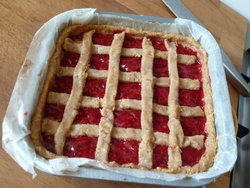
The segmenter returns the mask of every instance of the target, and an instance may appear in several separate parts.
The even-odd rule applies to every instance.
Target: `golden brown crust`
[[[207,55],[199,43],[190,37],[174,34],[167,34],[138,30],[131,28],[102,25],[74,25],[66,28],[60,35],[57,41],[55,51],[50,60],[48,71],[35,113],[31,123],[31,137],[35,147],[37,154],[48,159],[57,157],[61,157],[63,145],[67,136],[74,137],[85,135],[98,137],[97,148],[95,155],[95,159],[113,166],[119,166],[144,169],[172,173],[182,173],[191,174],[206,171],[212,166],[217,151],[216,136],[214,122],[212,96],[208,71],[208,60]],[[139,165],[131,164],[131,163],[120,165],[113,161],[108,162],[108,155],[111,138],[140,141],[139,148]],[[178,78],[177,62],[181,64],[192,65],[196,60],[196,56],[179,54],[176,51],[176,44],[181,44],[190,48],[198,53],[198,58],[201,64],[203,80],[201,86],[198,80],[186,78]],[[114,110],[129,108],[141,110],[141,129],[113,127]],[[206,138],[202,135],[188,136],[184,136],[180,120],[180,116],[187,117],[199,117],[206,116],[206,123],[205,130],[207,134]],[[203,111],[199,106],[194,107],[182,106],[178,104],[178,92],[179,88],[194,90],[203,89],[205,106]],[[99,126],[88,124],[76,124],[72,126],[77,110],[80,106],[94,108],[102,108],[101,113],[102,117]],[[123,99],[115,100],[118,81],[129,82],[141,82],[142,88],[141,96],[142,100]],[[114,35],[114,40],[111,46],[96,45],[85,41],[89,38],[85,36],[81,44],[70,39],[71,36],[78,35],[84,33],[92,33],[89,37],[95,32],[108,33],[112,33],[115,31],[123,31]],[[106,91],[103,99],[93,97],[81,96],[87,75],[89,78],[106,79],[107,81]],[[53,80],[55,75],[62,76],[71,76],[76,77],[75,82],[75,90],[71,94],[61,93],[49,92],[49,88]],[[160,168],[152,169],[153,148],[155,144],[168,146],[169,159],[168,164],[168,168]],[[190,146],[199,150],[205,146],[205,152],[198,163],[193,166],[182,166],[181,152],[183,148]],[[120,56],[129,56],[142,57],[141,72],[121,72],[117,66]],[[66,105],[66,110],[62,122],[57,122],[49,119],[43,118],[43,110],[46,102],[54,104],[61,104]],[[79,66],[74,68],[66,67],[60,67],[60,61],[63,49],[72,52],[83,54],[89,53],[81,65],[78,61]],[[110,58],[109,70],[95,70],[88,67],[88,59],[91,54],[109,54]],[[153,113],[170,116],[168,124],[170,130],[169,134],[160,132],[153,132],[152,121]],[[168,60],[169,77],[154,78],[152,72],[154,58],[160,58]],[[161,105],[153,103],[153,91],[155,85],[169,88],[168,106]],[[126,34],[133,35],[144,38],[143,40],[142,49],[122,47],[123,41]],[[49,151],[42,145],[41,133],[55,135],[56,154]],[[165,39],[165,45],[168,51],[161,51],[153,48],[149,37],[155,37]],[[69,113],[73,111],[75,115],[69,117]],[[76,79],[81,77],[79,83]]]

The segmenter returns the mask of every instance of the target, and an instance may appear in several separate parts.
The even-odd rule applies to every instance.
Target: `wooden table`
[[[85,8],[87,7],[96,8],[101,11],[129,13],[152,16],[156,16],[173,18],[175,17],[165,5],[159,0],[107,0],[103,1],[97,0],[87,0],[83,1],[79,0],[61,1],[40,0],[26,1],[15,0],[11,1],[0,1],[0,54],[1,59],[0,68],[0,103],[2,107],[0,109],[0,122],[2,122],[16,79],[18,73],[22,64],[30,43],[36,31],[47,21],[54,16],[65,11],[76,8]],[[204,24],[212,33],[219,44],[232,60],[238,69],[241,69],[247,24],[247,19],[246,19],[222,3],[218,0],[196,0],[190,1],[186,0],[182,0],[187,6]],[[128,187],[132,188],[139,187],[143,188],[156,187],[153,185],[146,185],[85,179],[77,178],[52,176],[36,170],[38,176],[33,180],[31,174],[25,172],[1,147],[0,154],[0,187],[66,187],[70,188],[85,187]],[[215,182],[209,185],[208,188],[223,187],[229,187],[230,173],[226,173]],[[238,94],[229,83],[229,89],[232,105],[236,110],[237,106]],[[0,133],[2,136],[2,128]]]

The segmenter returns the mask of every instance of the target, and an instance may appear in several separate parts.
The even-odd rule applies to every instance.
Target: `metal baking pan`
[[[42,58],[49,59],[51,52],[42,56],[40,52],[31,53],[32,49],[37,47],[32,40],[31,45],[19,74],[17,80],[3,123],[3,147],[14,159],[21,167],[35,176],[34,167],[46,173],[55,175],[107,180],[115,181],[139,183],[172,186],[193,187],[206,185],[216,180],[219,176],[228,171],[233,167],[237,155],[236,140],[229,96],[222,63],[220,64],[211,65],[211,69],[218,68],[221,72],[214,76],[219,76],[220,81],[218,86],[214,87],[214,103],[216,104],[215,113],[215,121],[217,127],[218,134],[226,129],[222,136],[218,137],[219,149],[217,156],[218,160],[215,161],[215,169],[216,173],[208,172],[188,176],[184,175],[180,175],[180,177],[171,180],[164,178],[166,174],[156,177],[147,175],[138,177],[130,175],[130,173],[119,173],[115,170],[107,170],[96,168],[81,166],[75,171],[73,170],[69,173],[61,173],[53,171],[54,167],[50,166],[51,162],[46,160],[35,154],[33,146],[29,137],[29,125],[34,108],[41,89],[41,84],[46,74],[47,65]],[[124,17],[136,20],[164,24],[170,24],[177,21],[174,19],[164,18],[131,14],[125,14],[109,12],[103,12],[95,11],[95,13],[109,17]],[[55,40],[56,33],[51,33],[47,34],[40,30],[35,34],[36,39],[45,37],[46,41],[36,44],[44,47],[52,46],[48,41]],[[57,29],[64,27],[72,20],[57,23],[60,14],[51,20]],[[217,83],[218,78],[211,78],[212,84]],[[80,20],[87,16],[78,14]],[[76,9],[79,14],[82,10],[86,12],[85,9]],[[66,12],[67,14],[75,12],[74,10]],[[221,154],[221,148],[227,150]],[[203,178],[203,174],[208,174],[207,178]],[[114,20],[119,24],[120,19]],[[31,60],[34,58],[38,61],[36,62]],[[222,58],[218,56],[218,62]],[[216,166],[222,163],[221,167]],[[43,61],[40,66],[39,61]],[[229,155],[224,158],[224,154]],[[167,176],[176,176],[171,174]],[[220,54],[219,49],[217,54]],[[228,150],[232,151],[229,154]],[[229,160],[224,162],[224,159]],[[158,25],[153,26],[158,27]],[[222,123],[222,125],[217,125]]]

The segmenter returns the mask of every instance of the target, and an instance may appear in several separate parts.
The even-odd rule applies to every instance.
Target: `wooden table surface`
[[[84,8],[88,7],[95,8],[102,11],[128,13],[144,15],[174,18],[175,17],[165,5],[159,0],[107,0],[103,1],[99,0],[84,0],[86,1],[76,0],[64,1],[36,0],[30,1],[22,0],[4,1],[0,1],[0,57],[1,61],[0,66],[0,122],[2,122],[4,117],[13,88],[19,71],[22,64],[30,43],[36,31],[47,21],[54,16],[65,11],[76,8]],[[221,47],[229,56],[239,70],[241,69],[247,24],[247,20],[243,17],[222,3],[218,0],[195,0],[191,1],[185,0],[181,0],[204,24],[211,32]],[[46,174],[37,170],[37,177],[33,180],[31,174],[27,173],[1,148],[0,151],[0,187],[24,187],[28,188],[39,187],[66,187],[70,188],[85,187],[110,187],[149,188],[157,186],[151,185],[147,185],[96,180],[66,177],[59,177]],[[230,177],[230,172],[217,179],[217,181],[207,186],[208,188],[223,187],[229,187]],[[232,106],[237,109],[238,94],[228,83]],[[2,136],[2,128],[0,133]]]

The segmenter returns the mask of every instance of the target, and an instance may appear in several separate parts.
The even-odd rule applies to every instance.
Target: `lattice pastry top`
[[[74,25],[66,28],[60,35],[57,41],[55,51],[50,60],[47,75],[31,125],[31,136],[37,153],[46,158],[52,158],[61,156],[74,157],[84,157],[94,159],[111,165],[174,173],[186,173],[190,174],[205,171],[212,165],[217,149],[213,112],[212,99],[207,63],[207,55],[200,45],[190,37],[173,34],[167,34],[138,30],[130,28],[104,25]]]

